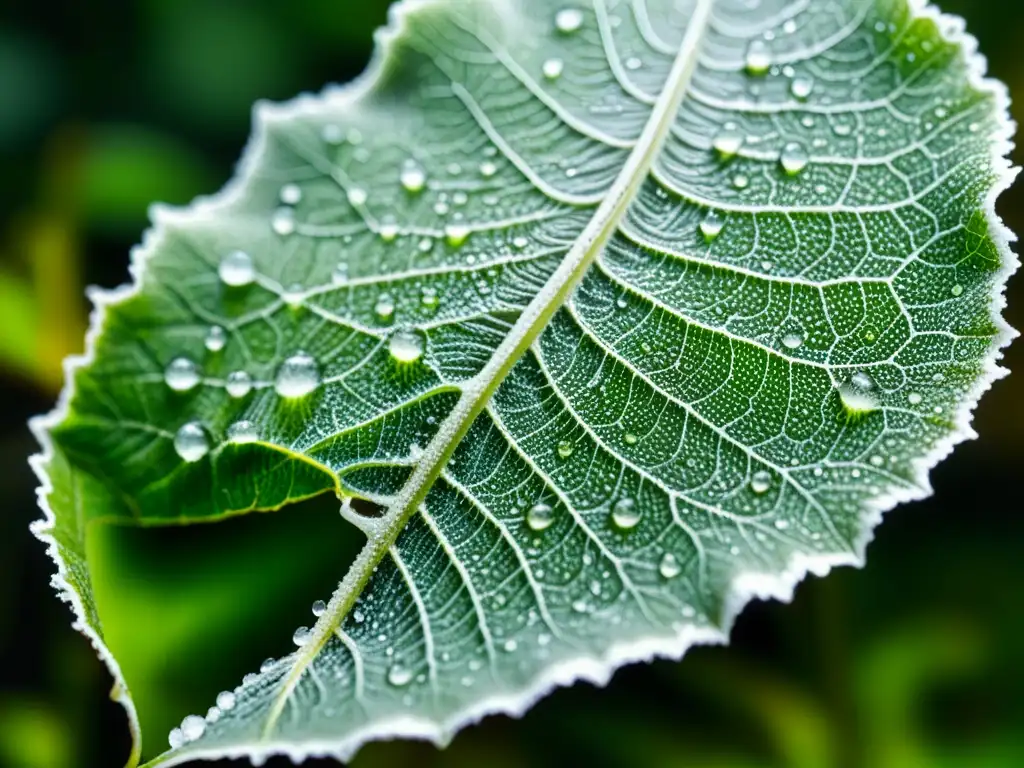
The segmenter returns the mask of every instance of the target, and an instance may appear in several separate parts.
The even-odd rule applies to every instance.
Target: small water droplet
[[[955,297],[962,295],[963,291],[963,285],[957,284],[951,287],[951,294]]]
[[[177,749],[184,745],[186,741],[182,733],[180,728],[176,727],[169,732],[168,739],[171,749]]]
[[[240,370],[229,373],[226,380],[225,388],[229,396],[235,398],[241,398],[246,396],[252,389],[252,380],[248,373]]]
[[[291,234],[295,231],[295,223],[293,210],[290,208],[281,208],[276,211],[273,216],[271,222],[271,226],[274,232],[281,236],[287,236]]]
[[[796,142],[790,142],[785,145],[780,156],[780,163],[785,172],[790,175],[795,175],[801,172],[807,166],[809,159],[807,152],[802,145]]]
[[[584,18],[582,13],[579,9],[571,8],[567,8],[558,11],[555,16],[555,25],[557,30],[563,34],[570,34],[578,30],[582,26]]]
[[[236,287],[247,285],[255,280],[255,271],[253,262],[250,256],[243,251],[236,250],[228,253],[221,260],[218,267],[218,274],[222,282],[229,286]]]
[[[808,98],[812,91],[814,86],[814,81],[810,77],[802,76],[797,76],[792,81],[790,87],[790,91],[793,96],[800,100],[804,100]]]
[[[528,527],[535,531],[543,531],[551,525],[554,519],[554,511],[552,507],[544,503],[537,503],[529,509],[526,516],[526,520]]]
[[[771,486],[772,480],[772,476],[767,470],[757,470],[752,476],[750,482],[751,489],[757,494],[762,494],[768,491]]]
[[[636,70],[642,67],[642,60],[637,57],[630,57],[625,61],[625,65],[627,69],[632,70]]]
[[[300,647],[304,645],[309,639],[311,632],[309,628],[305,626],[299,626],[294,632],[292,638],[295,645]]]
[[[549,80],[557,80],[563,72],[564,66],[562,59],[556,58],[551,58],[544,61],[542,68],[542,72],[545,78]]]
[[[274,665],[276,660],[273,658],[267,658],[261,663],[260,668],[260,673],[264,674],[268,672],[272,669]]]
[[[612,509],[611,518],[614,525],[621,530],[628,530],[634,528],[640,520],[641,514],[639,509],[632,499],[624,497],[615,502]]]
[[[319,617],[323,615],[326,611],[327,606],[325,601],[321,600],[316,600],[312,605],[312,612],[315,617]]]
[[[700,233],[709,241],[714,240],[721,232],[724,227],[725,219],[721,214],[713,210],[709,210],[699,225]]]
[[[227,434],[228,441],[235,444],[243,444],[259,441],[259,433],[257,428],[253,422],[242,419],[233,423],[228,427]]]
[[[659,565],[659,572],[662,577],[666,579],[672,579],[681,573],[682,569],[681,565],[675,555],[670,552],[666,552],[661,559]]]
[[[236,698],[234,693],[230,691],[221,691],[216,698],[216,704],[221,711],[226,712],[234,708],[236,702]]]
[[[426,181],[426,176],[424,171],[418,166],[414,164],[408,164],[402,170],[400,174],[400,181],[404,189],[411,194],[415,194],[421,192],[425,185]]]
[[[626,432],[623,437],[625,443],[629,445],[635,445],[638,439],[636,435],[630,432]]]
[[[185,424],[177,431],[173,443],[176,451],[181,459],[190,463],[198,461],[209,452],[209,442],[205,430],[199,422],[192,421]]]
[[[279,195],[281,202],[287,205],[296,205],[301,201],[302,195],[302,190],[297,184],[285,184],[281,189]]]
[[[527,247],[529,240],[524,236],[518,236],[513,239],[513,244],[516,248],[521,250]]]
[[[208,331],[205,341],[205,347],[211,352],[218,352],[225,346],[226,340],[226,332],[221,326],[213,325]]]
[[[487,160],[479,164],[479,171],[482,176],[486,178],[494,176],[497,171],[497,166],[493,161]]]
[[[922,395],[915,392],[911,392],[908,396],[908,402],[912,405],[919,405],[922,401]]]
[[[507,639],[504,644],[503,647],[505,651],[510,653],[515,651],[518,646],[516,639]]]
[[[221,710],[217,706],[213,706],[208,709],[205,718],[208,723],[216,723],[220,718],[222,714]]]
[[[736,155],[742,147],[744,138],[743,134],[735,124],[730,122],[725,124],[715,135],[712,140],[712,146],[722,159],[727,159]]]
[[[557,446],[557,453],[560,458],[565,459],[569,458],[572,454],[574,450],[574,445],[569,439],[562,439]]]
[[[376,316],[382,321],[386,321],[392,317],[395,309],[394,303],[389,294],[381,294],[378,298],[374,309]]]
[[[309,355],[303,352],[299,352],[284,361],[278,369],[275,380],[275,390],[280,396],[288,398],[298,398],[307,395],[316,389],[320,383],[320,374],[316,361]]]
[[[401,363],[412,363],[419,359],[423,352],[423,340],[419,335],[410,331],[400,331],[391,336],[389,343],[389,351],[392,358]]]
[[[366,190],[360,187],[355,186],[348,189],[347,194],[347,198],[350,204],[356,207],[359,207],[365,204],[368,198]]]
[[[183,719],[181,726],[181,732],[187,742],[194,741],[202,736],[206,727],[206,723],[204,719],[197,715],[189,715]]]
[[[763,75],[768,71],[771,65],[771,53],[769,48],[764,41],[754,39],[748,46],[745,57],[745,66],[748,73],[752,75]]]
[[[775,528],[779,530],[784,530],[788,529],[789,525],[788,521],[784,519],[777,519],[774,523]]]
[[[585,600],[581,599],[576,599],[571,605],[572,610],[577,613],[586,613],[589,611],[589,607]]]
[[[412,671],[400,664],[396,663],[389,668],[387,678],[389,683],[396,687],[403,687],[411,682],[413,675]]]
[[[789,349],[796,349],[803,345],[804,339],[801,333],[791,332],[783,335],[782,342],[783,346]]]
[[[452,223],[445,227],[445,234],[448,245],[452,247],[460,247],[466,241],[470,234],[470,229],[467,225]]]
[[[734,188],[740,190],[744,189],[749,185],[749,180],[747,176],[743,174],[738,174],[733,177],[732,181]]]
[[[344,135],[340,127],[335,124],[325,124],[321,130],[321,137],[327,144],[337,145],[342,143],[344,139]]]
[[[187,357],[177,357],[170,362],[164,371],[164,379],[167,386],[174,391],[181,392],[189,391],[200,382],[200,372],[197,365]]]

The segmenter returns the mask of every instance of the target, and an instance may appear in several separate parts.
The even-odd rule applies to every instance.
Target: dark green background
[[[81,349],[87,311],[83,285],[113,286],[127,279],[128,252],[146,226],[146,205],[155,200],[181,204],[226,182],[248,134],[251,103],[258,98],[280,100],[358,75],[369,56],[372,30],[385,20],[386,0],[138,0],[41,0],[0,5],[0,580],[0,767],[119,766],[127,752],[127,732],[120,708],[106,700],[111,680],[46,584],[53,567],[26,528],[38,513],[27,457],[35,448],[24,422],[51,407],[61,382],[60,359]],[[800,587],[793,605],[755,604],[738,621],[732,647],[695,649],[682,665],[665,661],[622,669],[603,692],[583,684],[551,695],[520,722],[497,716],[464,731],[444,753],[423,744],[372,745],[359,754],[356,765],[541,766],[561,764],[750,767],[869,766],[873,768],[1024,766],[1024,376],[1024,372],[996,384],[979,409],[976,426],[982,440],[961,446],[934,474],[935,498],[891,512],[870,548],[867,570],[843,570]],[[284,537],[335,524],[332,504],[314,504],[279,521],[270,515],[158,544],[133,542],[148,563],[171,569],[240,540],[278,545],[262,575],[291,574],[290,561],[317,559]],[[1024,102],[1024,3],[1014,0],[946,0],[943,9],[965,15],[996,75]],[[265,606],[274,619],[255,624],[238,612],[248,638],[233,658],[264,654],[300,621],[280,607]],[[141,643],[168,641],[158,622],[170,605],[139,588],[139,625],[120,628]],[[196,656],[167,672],[179,698],[191,695],[180,679],[236,678],[227,661]],[[1011,228],[1024,233],[1024,186],[1003,196],[999,209]],[[1024,296],[1018,279],[1011,283],[1008,316],[1016,327],[1024,326]],[[1024,343],[1007,353],[1009,368],[1024,368]],[[224,575],[217,588],[260,590]],[[188,594],[189,580],[175,577],[180,594]],[[311,574],[307,582],[341,575]]]

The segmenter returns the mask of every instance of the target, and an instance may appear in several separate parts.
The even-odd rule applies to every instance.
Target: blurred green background
[[[258,98],[280,100],[358,75],[370,54],[372,30],[385,20],[387,0],[91,0],[0,4],[0,409],[0,767],[120,766],[129,748],[123,713],[106,698],[111,681],[86,641],[70,628],[70,612],[47,587],[52,565],[27,529],[38,513],[27,457],[35,448],[25,420],[51,407],[62,382],[61,358],[81,350],[87,314],[84,285],[114,286],[127,279],[128,252],[147,224],[146,207],[155,200],[181,204],[226,182],[249,133],[251,103]],[[800,586],[793,605],[755,604],[741,616],[730,648],[696,648],[682,665],[664,661],[622,669],[604,692],[582,684],[547,697],[520,722],[497,716],[464,731],[445,752],[423,744],[370,745],[355,759],[356,765],[541,766],[581,762],[612,766],[813,767],[1024,766],[1024,520],[1020,476],[1024,454],[1024,377],[1024,372],[998,383],[981,405],[975,426],[983,439],[963,446],[934,473],[935,498],[893,511],[871,544],[867,570],[846,569]],[[943,9],[965,16],[991,66],[1024,106],[1024,3],[1013,0],[944,0]],[[289,558],[317,559],[282,537],[337,521],[336,511],[314,503],[281,523],[270,515],[228,531],[258,547],[272,541],[277,560],[267,573],[289,573]],[[141,621],[118,631],[140,633],[153,654],[175,642],[161,622],[170,612],[165,596],[134,592]],[[193,664],[168,670],[168,688],[187,699],[189,678],[235,678],[230,666],[196,656]],[[239,657],[255,654],[299,622],[290,617],[255,630]],[[1001,198],[1000,211],[1012,229],[1024,233],[1024,185]],[[203,544],[190,537],[163,547],[196,558],[225,542],[222,533]],[[1010,285],[1008,317],[1017,328],[1024,325],[1024,291],[1019,278]],[[314,574],[307,567],[291,595],[341,574]],[[1009,368],[1024,369],[1024,344],[1018,343],[1006,355]],[[255,585],[225,582],[212,603]],[[135,566],[120,560],[118,578]]]

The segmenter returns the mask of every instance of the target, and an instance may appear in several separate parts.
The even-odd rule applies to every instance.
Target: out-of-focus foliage
[[[249,131],[252,98],[281,99],[359,74],[369,54],[372,30],[385,20],[385,0],[141,0],[134,2],[60,0],[54,3],[20,3],[0,10],[0,254],[0,461],[0,566],[0,767],[116,765],[128,751],[123,716],[116,705],[97,706],[109,684],[84,640],[71,630],[69,609],[53,600],[46,582],[52,567],[26,529],[38,513],[25,457],[35,447],[23,423],[30,415],[48,409],[62,379],[59,360],[80,348],[88,305],[81,292],[89,282],[112,286],[126,280],[127,253],[146,224],[146,207],[154,199],[178,204],[218,188],[228,176]],[[1024,521],[1018,513],[1019,457],[1024,454],[1024,377],[1000,382],[982,404],[975,425],[985,440],[966,446],[935,472],[936,498],[891,512],[870,550],[871,567],[803,585],[793,606],[757,605],[740,620],[731,649],[697,648],[683,665],[661,662],[624,669],[600,697],[586,685],[559,692],[538,705],[520,724],[496,717],[462,733],[444,753],[420,744],[373,745],[359,755],[356,766],[548,765],[585,760],[597,765],[706,766],[719,767],[840,765],[970,767],[1024,766],[1024,647],[1019,595],[1024,591]],[[989,57],[991,73],[1005,81],[1024,106],[1024,4],[994,0],[943,0],[943,10],[963,14]],[[286,541],[291,525],[334,524],[336,510],[312,506],[284,521],[259,515],[243,535]],[[216,544],[198,539],[160,561],[187,589],[189,564],[217,556]],[[277,632],[249,615],[236,663],[247,669]],[[153,578],[125,563],[116,599],[146,602]],[[1011,229],[1024,233],[1024,190],[1019,186],[1001,198],[1000,211]],[[319,554],[283,549],[275,570],[317,562]],[[245,583],[224,583],[207,597],[214,611],[218,599],[245,598]],[[1010,285],[1008,319],[1016,328],[1024,325],[1018,280]],[[1010,369],[1024,368],[1024,349],[1017,343],[1006,356]],[[193,669],[166,671],[167,676],[203,678],[201,659]],[[183,625],[202,628],[201,616],[182,616]],[[161,665],[158,647],[139,664]]]

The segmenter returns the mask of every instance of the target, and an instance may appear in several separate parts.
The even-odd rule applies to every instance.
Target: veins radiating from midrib
[[[405,488],[392,503],[388,512],[332,598],[326,613],[319,619],[307,644],[295,655],[292,665],[272,703],[263,731],[265,739],[269,737],[300,678],[351,607],[355,595],[370,577],[374,565],[387,553],[412,510],[418,508],[430,486],[443,470],[458,440],[484,408],[495,388],[544,327],[550,315],[565,299],[612,233],[651,167],[655,154],[670,130],[696,63],[696,52],[711,14],[712,0],[698,0],[665,88],[640,138],[612,186],[579,239],[541,292],[525,310],[486,368],[478,376],[479,381],[467,383],[461,399],[424,452]]]

